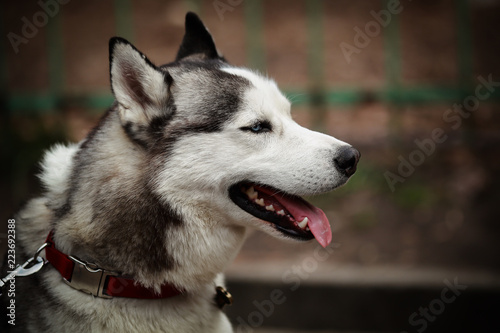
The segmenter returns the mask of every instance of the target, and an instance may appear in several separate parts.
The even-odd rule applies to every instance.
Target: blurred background
[[[56,142],[72,142],[82,140],[113,101],[108,82],[108,38],[118,35],[129,39],[157,65],[173,61],[184,32],[184,17],[187,10],[198,12],[214,37],[217,47],[232,64],[256,69],[275,79],[292,102],[295,121],[353,144],[363,154],[357,172],[346,186],[332,193],[309,199],[326,212],[332,225],[333,243],[326,251],[314,243],[283,243],[261,233],[252,234],[227,273],[229,289],[236,301],[227,311],[238,332],[500,332],[497,314],[500,309],[500,176],[500,73],[499,0],[383,0],[379,1],[223,0],[192,1],[128,0],[45,0],[3,2],[0,13],[0,62],[1,212],[0,246],[6,247],[6,223],[25,201],[41,192],[36,176],[43,151]]]

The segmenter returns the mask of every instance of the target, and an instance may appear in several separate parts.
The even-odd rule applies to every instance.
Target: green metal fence
[[[328,89],[323,74],[325,48],[323,44],[324,28],[324,2],[320,0],[306,1],[308,52],[307,61],[308,65],[309,85],[301,91],[285,91],[294,95],[294,104],[335,106],[336,105],[352,105],[369,100],[397,105],[447,102],[461,100],[466,96],[473,94],[472,88],[474,84],[472,50],[472,39],[469,4],[468,0],[457,0],[455,5],[457,28],[457,59],[459,78],[455,85],[423,86],[406,86],[401,83],[401,64],[399,19],[397,14],[393,16],[389,25],[383,29],[386,80],[386,84],[376,90],[368,90],[361,88],[337,89]],[[4,94],[5,108],[13,114],[20,114],[28,112],[42,113],[49,112],[69,103],[92,109],[102,109],[111,105],[113,98],[110,93],[94,92],[78,95],[70,95],[64,92],[65,74],[63,70],[63,45],[61,29],[61,22],[64,10],[50,19],[47,26],[47,52],[49,75],[49,86],[46,91],[33,93],[10,93],[7,86],[9,71],[4,49],[0,49],[0,87]],[[248,67],[265,69],[266,63],[265,53],[263,49],[263,0],[243,0],[246,34]],[[132,0],[114,0],[114,11],[117,34],[133,40],[134,31],[132,25]],[[187,7],[198,12],[202,10],[201,0],[188,0]],[[496,90],[490,100],[500,101],[500,92]],[[390,0],[381,0],[384,9]],[[0,12],[0,30],[4,26]],[[0,31],[1,35],[5,36],[4,31]],[[4,43],[0,43],[0,47],[4,47]]]

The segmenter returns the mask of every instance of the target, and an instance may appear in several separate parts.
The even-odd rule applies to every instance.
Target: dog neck
[[[213,283],[214,279],[234,258],[245,238],[246,228],[225,223],[217,219],[218,215],[210,211],[209,207],[198,215],[188,213],[158,194],[144,175],[148,168],[148,155],[127,138],[121,126],[117,123],[113,112],[109,112],[100,124],[80,146],[69,166],[72,170],[66,186],[64,205],[54,209],[56,241],[61,250],[110,270],[118,271],[131,276],[144,287],[158,288],[165,283],[170,283],[189,292]],[[102,156],[97,161],[94,156]]]

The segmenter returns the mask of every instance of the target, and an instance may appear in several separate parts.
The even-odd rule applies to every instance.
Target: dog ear
[[[194,12],[187,12],[185,20],[185,34],[182,42],[176,57],[176,61],[196,54],[209,59],[222,59],[218,53],[211,35],[199,17]]]
[[[125,39],[117,37],[113,37],[109,42],[110,58],[110,75],[112,91],[119,105],[119,112],[122,123],[124,126],[128,124],[144,125],[164,111],[164,107],[168,100],[169,94],[169,85],[172,79],[168,73],[162,71],[158,68],[144,55]]]

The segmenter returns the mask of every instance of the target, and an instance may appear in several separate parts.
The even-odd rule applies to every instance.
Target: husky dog
[[[261,230],[280,239],[301,241],[315,239],[324,247],[331,242],[330,226],[324,212],[299,197],[330,191],[344,184],[354,172],[360,155],[355,148],[330,136],[305,129],[293,121],[290,114],[290,104],[273,81],[250,70],[231,66],[217,51],[211,35],[196,14],[188,13],[186,17],[186,31],[175,61],[158,67],[123,38],[112,38],[109,45],[111,86],[116,101],[88,136],[78,144],[55,147],[44,156],[41,177],[45,194],[28,202],[16,217],[18,263],[32,256],[45,240],[48,245],[40,254],[50,262],[37,274],[16,280],[16,332],[232,332],[231,323],[217,305],[229,302],[229,295],[224,291],[222,273],[238,252],[249,228]]]

